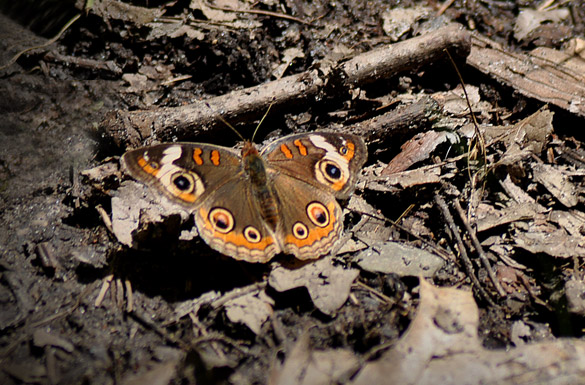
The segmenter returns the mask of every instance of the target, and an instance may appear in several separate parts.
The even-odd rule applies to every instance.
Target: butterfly
[[[239,260],[264,263],[279,253],[291,254],[300,260],[314,259],[328,253],[343,231],[343,213],[337,199],[348,199],[354,189],[358,174],[367,157],[366,145],[361,137],[348,133],[313,132],[285,136],[258,150],[251,141],[245,141],[242,150],[202,143],[170,143],[141,148],[127,152],[121,158],[122,169],[135,179],[147,185],[193,214],[199,235],[212,249]]]

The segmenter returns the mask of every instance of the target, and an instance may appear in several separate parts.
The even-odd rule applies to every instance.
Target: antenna
[[[242,141],[246,141],[244,137],[228,122],[219,114],[217,114],[217,118],[221,121],[227,126],[235,132]],[[206,106],[212,110],[213,111],[215,110],[213,110],[208,102],[205,102]]]
[[[253,133],[251,140],[253,143],[256,134],[259,128],[260,127],[267,116],[270,110],[274,103],[274,98],[271,103],[269,105],[267,109],[257,126]]]

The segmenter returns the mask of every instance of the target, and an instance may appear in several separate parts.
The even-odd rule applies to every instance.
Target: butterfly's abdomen
[[[261,215],[273,231],[275,231],[278,223],[278,217],[279,213],[277,201],[274,193],[269,184],[264,162],[260,156],[256,153],[248,154],[244,157],[245,170],[252,184],[252,189],[258,203]]]

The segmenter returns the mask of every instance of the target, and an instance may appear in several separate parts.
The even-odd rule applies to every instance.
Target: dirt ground
[[[0,287],[0,384],[201,384],[452,383],[534,383],[585,384],[585,64],[585,5],[578,1],[288,1],[80,1],[0,3]],[[240,140],[216,115],[223,117],[248,140],[271,101],[273,105],[254,139],[259,144],[296,132],[348,131],[364,137],[369,156],[345,215],[345,234],[336,254],[302,265],[284,254],[265,264],[243,263],[215,252],[192,233],[193,217],[178,214],[118,169],[119,156],[132,147],[167,141],[197,141],[232,147]],[[403,61],[388,70],[364,58],[371,52]],[[275,84],[278,91],[266,100],[247,90],[253,86]],[[294,76],[308,87],[297,94],[280,82]],[[374,69],[366,75],[353,75],[348,68],[360,60]],[[133,224],[119,219],[139,206],[140,214]],[[437,35],[423,44],[414,39]],[[441,48],[431,49],[444,43],[454,61]],[[466,99],[458,73],[465,83]]]

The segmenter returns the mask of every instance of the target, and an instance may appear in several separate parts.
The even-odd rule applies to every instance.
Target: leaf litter
[[[11,143],[0,152],[0,178],[27,172],[50,187],[25,195],[34,217],[19,209],[23,193],[16,182],[5,184],[3,224],[7,224],[1,276],[3,303],[3,383],[27,382],[152,383],[198,382],[296,384],[343,383],[514,383],[519,377],[531,383],[579,383],[583,379],[585,352],[578,326],[584,315],[585,201],[582,136],[572,128],[582,126],[582,91],[579,87],[579,38],[569,39],[561,48],[549,24],[561,29],[572,27],[565,11],[521,10],[518,16],[486,17],[493,11],[481,3],[476,10],[457,3],[438,19],[428,7],[363,9],[354,4],[325,10],[320,4],[287,3],[288,9],[319,27],[280,17],[284,8],[273,2],[260,3],[262,13],[245,13],[257,6],[240,1],[175,3],[149,8],[102,0],[89,12],[113,41],[108,55],[125,71],[112,82],[103,79],[103,92],[94,83],[85,98],[103,94],[108,110],[145,109],[179,105],[249,86],[270,74],[275,78],[321,66],[322,74],[335,74],[339,63],[374,46],[433,32],[432,24],[480,12],[491,40],[473,32],[469,65],[487,76],[481,79],[464,74],[478,126],[470,118],[463,89],[453,78],[436,85],[452,67],[427,66],[403,73],[388,87],[357,86],[345,95],[334,95],[337,84],[328,84],[328,103],[303,111],[283,111],[270,125],[285,132],[294,129],[346,129],[362,134],[369,143],[371,159],[350,202],[339,254],[303,264],[282,258],[266,266],[250,266],[223,260],[199,244],[190,214],[169,204],[124,177],[112,163],[83,162],[83,187],[51,175],[34,174],[35,162],[24,154],[16,162],[13,153],[29,142],[27,133],[1,137]],[[74,59],[90,54],[92,26],[86,23],[62,55],[27,56],[40,62],[43,73],[86,84],[79,72],[92,63]],[[49,126],[42,139],[50,144],[59,131],[53,124],[73,127],[82,115],[89,127],[106,113],[85,110],[68,121],[59,115],[75,108],[53,108],[46,114],[28,108],[26,94],[7,119]],[[513,37],[526,43],[551,42],[521,54],[502,45]],[[462,207],[464,215],[441,216],[434,203],[433,196],[443,195],[449,211]],[[431,115],[408,115],[426,96],[436,101]],[[99,308],[93,305],[103,281],[110,281]],[[140,59],[133,50],[146,44],[152,52]],[[384,121],[402,122],[402,131],[382,126]],[[204,60],[191,54],[201,47],[207,50]],[[401,25],[392,25],[392,15],[400,15]],[[535,76],[552,88],[535,86]],[[46,210],[63,206],[67,215]],[[55,229],[38,231],[42,221]],[[16,227],[22,217],[33,225]],[[111,156],[124,150],[100,149]],[[485,148],[476,147],[479,133]],[[378,25],[373,31],[356,26]],[[276,36],[265,28],[268,19]],[[503,296],[491,277],[504,289]],[[356,27],[346,26],[355,17]]]

